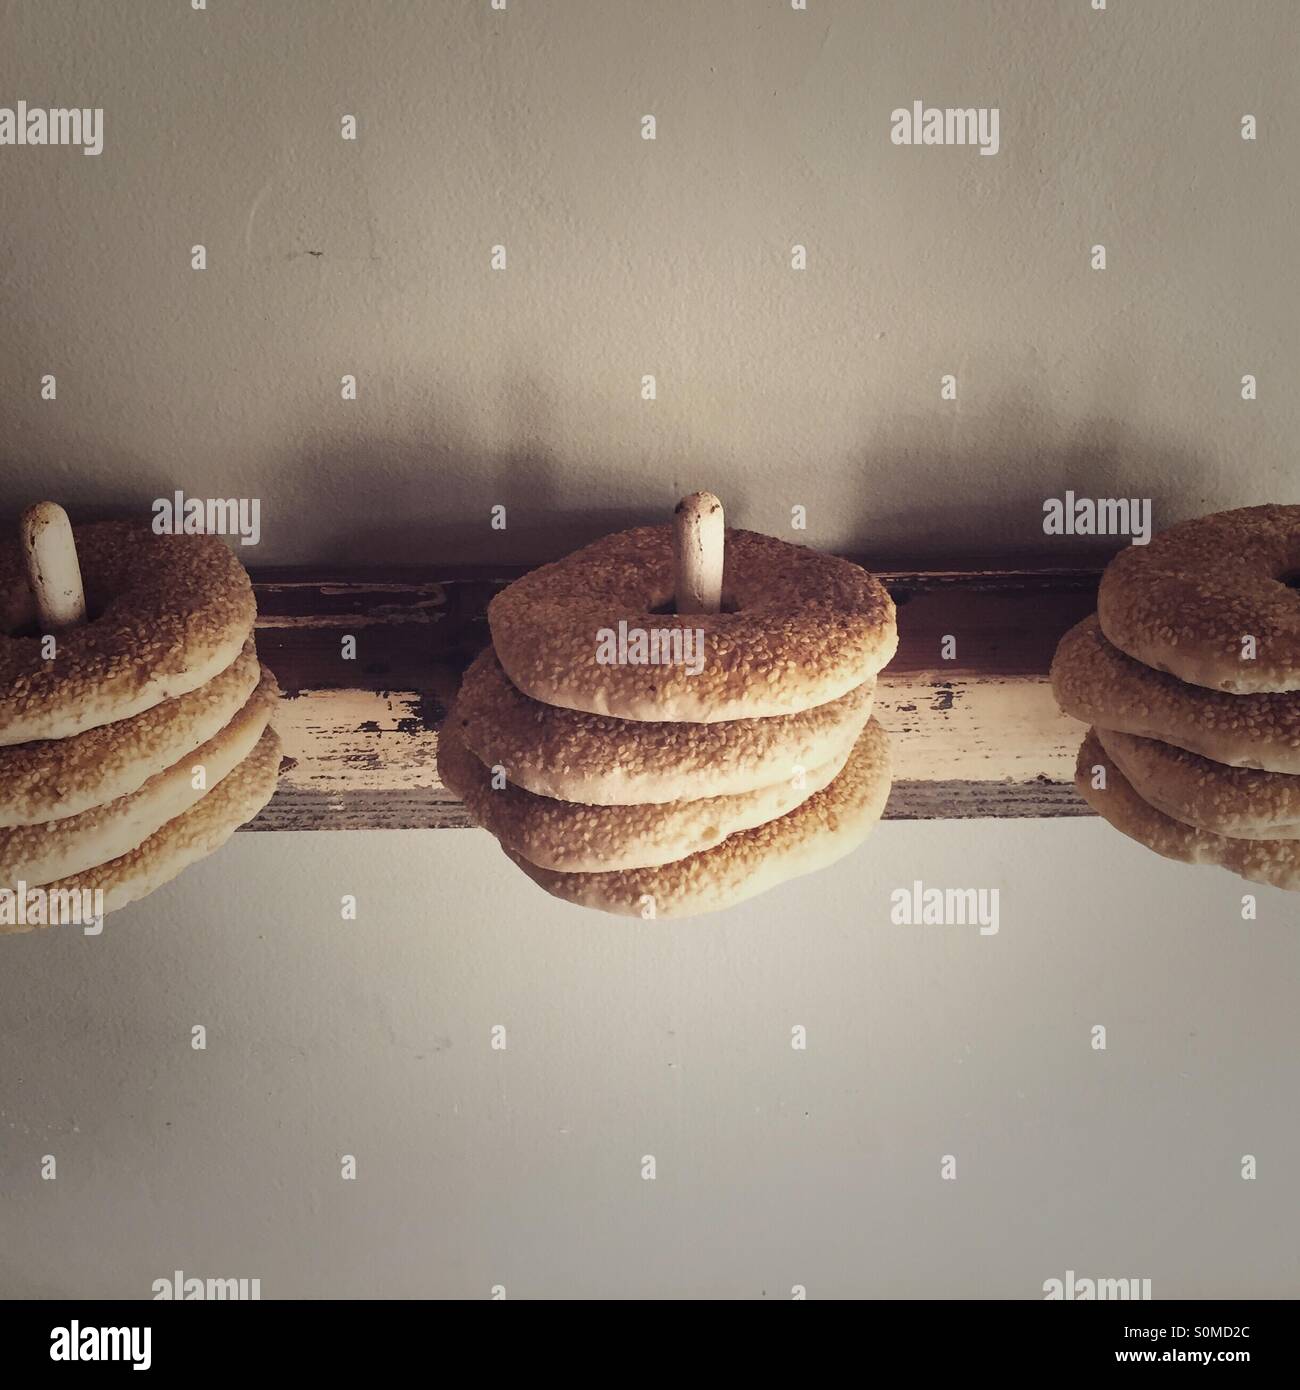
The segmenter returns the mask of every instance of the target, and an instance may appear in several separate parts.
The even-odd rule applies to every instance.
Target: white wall
[[[1239,879],[1160,860],[1095,820],[1028,823],[887,823],[848,861],[711,919],[640,924],[581,911],[543,895],[478,831],[238,836],[226,850],[90,938],[63,929],[0,939],[0,1294],[141,1297],[172,1272],[262,1279],[263,1297],[413,1295],[603,1296],[692,1294],[784,1298],[801,1282],[812,1295],[1040,1297],[1045,1279],[1078,1275],[1151,1278],[1153,1295],[1300,1295],[1294,1176],[1300,1159],[1294,993],[1300,956],[1293,901],[1262,888],[1258,922],[1241,923]],[[1000,889],[1000,931],[890,925],[890,891],[913,881]],[[340,921],[342,893],[358,895],[359,921]],[[940,1181],[942,1155],[957,1156],[957,1181]],[[359,1161],[354,1184],[338,1177],[344,1153]],[[207,1025],[208,1050],[190,1049],[193,1024]],[[642,1155],[656,1155],[658,1179],[641,1180]],[[1258,1180],[1240,1178],[1245,1153],[1257,1156]],[[807,1027],[807,1051],[790,1048],[793,1025]],[[38,1176],[46,1153],[57,1156],[57,1180]],[[1096,1023],[1108,1027],[1105,1053],[1090,1046]],[[495,1024],[507,1027],[506,1051],[490,1048]]]
[[[0,148],[0,514],[53,494],[80,514],[142,508],[172,490],[263,499],[264,540],[254,562],[530,559],[664,509],[681,490],[715,487],[739,523],[783,533],[792,503],[809,506],[809,542],[911,561],[1039,548],[1042,498],[1062,490],[1155,497],[1158,520],[1296,493],[1297,5],[1265,0],[1011,0],[957,3],[746,0],[538,0],[359,3],[0,0],[0,100],[104,106],[105,153]],[[1238,880],[1157,860],[1094,820],[888,825],[839,868],[706,921],[630,925],[551,902],[476,833],[247,836],[89,939],[64,930],[0,939],[0,1295],[143,1295],[171,1271],[262,1278],[264,1295],[565,1294],[909,1294],[1036,1297],[1054,1275],[1147,1276],[1161,1295],[1299,1295],[1295,903],[1262,889],[1260,921],[1242,924]],[[887,893],[914,880],[1002,889],[1001,933],[890,926]],[[1001,153],[891,146],[888,113],[913,100],[1001,108]],[[939,401],[939,374],[959,374],[959,401]],[[359,143],[339,140],[342,113],[360,116]],[[342,373],[359,375],[359,401],[337,399]],[[642,372],[658,375],[658,402],[637,399]],[[361,921],[338,920],[346,892],[360,896]],[[507,532],[486,527],[494,502],[510,506]],[[1237,138],[1243,112],[1259,116],[1257,143]],[[487,270],[493,243],[508,244],[509,270]],[[1244,372],[1259,375],[1260,400],[1238,399]],[[809,270],[787,268],[794,241],[809,246]],[[358,1182],[339,1181],[342,1153],[358,1155]],[[188,269],[193,243],[209,247],[209,270]]]
[[[741,524],[783,532],[793,503],[809,507],[808,542],[913,561],[971,551],[1042,548],[1041,502],[1063,490],[1154,497],[1159,523],[1219,506],[1296,499],[1297,145],[1299,9],[1289,0],[1082,0],[811,0],[805,13],[780,0],[517,0],[497,14],[486,0],[213,1],[199,14],[183,0],[8,0],[0,49],[0,99],[104,106],[107,145],[98,159],[61,149],[0,149],[0,462],[5,510],[48,492],[89,509],[139,507],[172,490],[263,498],[266,530],[258,561],[539,559],[615,525],[660,516],[682,490],[715,488]],[[1001,109],[1001,153],[891,145],[890,111],[914,101]],[[489,506],[510,507],[506,533],[487,529]],[[360,399],[339,400],[341,374],[358,375]],[[958,401],[939,400],[939,377],[958,375]],[[339,138],[342,113],[361,121],[355,145]],[[58,375],[57,402],[38,399],[43,373]],[[658,401],[639,400],[642,373],[658,376]],[[1260,400],[1242,403],[1239,380],[1257,374]],[[1258,142],[1238,138],[1245,112],[1259,117]],[[808,271],[788,269],[794,242],[808,246]],[[192,272],[189,247],[202,242],[211,268]],[[508,270],[488,269],[495,243],[508,246]],[[1088,248],[1101,242],[1110,268],[1090,270]],[[657,141],[639,139],[644,113],[657,115]]]

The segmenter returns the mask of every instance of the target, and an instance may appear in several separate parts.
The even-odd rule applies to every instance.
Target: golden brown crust
[[[827,785],[838,774],[850,750],[828,764],[769,787],[737,795],[661,804],[592,806],[540,796],[507,782],[494,788],[491,772],[467,748],[450,719],[438,739],[438,770],[444,784],[462,800],[473,820],[534,865],[563,872],[590,872],[649,867],[666,864],[713,847],[732,834],[780,817]]]
[[[1300,691],[1300,595],[1280,581],[1300,571],[1300,506],[1266,505],[1217,513],[1178,524],[1155,537],[1148,546],[1130,546],[1108,566],[1100,586],[1098,609],[1102,630],[1110,642],[1136,660],[1198,686],[1237,693]],[[1257,647],[1252,659],[1243,659],[1243,638],[1254,637]]]
[[[1235,839],[1300,839],[1300,776],[1227,766],[1184,750],[1158,741],[1098,728],[1096,732],[1103,748],[1144,801],[1174,819]]]
[[[260,683],[248,701],[216,735],[149,780],[129,795],[70,817],[44,824],[0,829],[0,885],[11,886],[21,881],[35,887],[122,856],[195,804],[248,756],[266,728],[279,693],[274,677],[263,667]],[[205,773],[203,788],[194,787],[194,769],[201,766]]]
[[[1101,745],[1095,730],[1090,729],[1079,751],[1075,779],[1077,789],[1093,809],[1117,829],[1162,856],[1182,862],[1217,865],[1250,880],[1292,891],[1300,890],[1300,841],[1232,839],[1173,819],[1143,801]],[[1094,768],[1104,769],[1105,788],[1094,788]]]
[[[39,890],[47,894],[103,891],[105,913],[115,911],[144,897],[183,872],[185,868],[217,851],[241,825],[252,819],[273,796],[277,782],[281,752],[280,741],[273,729],[267,728],[252,753],[191,809],[168,823],[134,850],[104,865],[54,882]],[[22,925],[0,925],[0,933],[27,930]]]
[[[488,766],[503,766],[510,781],[539,795],[598,805],[659,803],[738,794],[790,780],[795,768],[820,766],[848,750],[871,714],[874,679],[837,700],[793,715],[702,724],[631,721],[568,710],[534,701],[514,688],[489,647],[467,669],[450,719],[475,755]]]
[[[1106,640],[1094,615],[1073,627],[1060,641],[1051,668],[1051,684],[1062,710],[1083,722],[1175,745],[1225,765],[1300,774],[1300,695],[1271,693],[1235,695],[1188,684],[1126,656]]]
[[[38,824],[77,815],[91,808],[128,795],[221,730],[247,702],[259,680],[259,664],[251,637],[233,664],[198,689],[159,704],[132,718],[97,727],[67,738],[0,747],[0,827]]]
[[[507,847],[507,855],[545,891],[574,903],[621,915],[662,918],[691,916],[731,906],[791,878],[823,868],[858,847],[879,819],[888,797],[890,783],[888,737],[874,719],[865,728],[841,773],[827,786],[782,817],[752,829],[733,834],[716,847],[660,867],[597,873],[559,873],[533,865]]]
[[[250,581],[235,555],[219,537],[207,535],[156,535],[146,526],[112,521],[73,528],[91,621],[57,633],[57,656],[43,660],[41,635],[11,635],[36,620],[18,544],[0,545],[0,613],[6,618],[5,635],[0,635],[0,745],[69,737],[90,728],[128,718],[206,683],[235,660],[254,627],[255,603]]]
[[[788,714],[833,701],[874,676],[893,656],[897,643],[894,603],[879,580],[851,562],[745,530],[726,531],[723,604],[738,609],[717,614],[657,612],[673,600],[672,525],[637,528],[610,535],[516,581],[492,600],[488,612],[494,646],[511,681],[532,698],[551,705],[629,720],[707,722]],[[601,665],[597,659],[599,631],[617,631],[620,621],[638,629],[702,629],[705,647],[703,668],[693,675],[682,665]]]

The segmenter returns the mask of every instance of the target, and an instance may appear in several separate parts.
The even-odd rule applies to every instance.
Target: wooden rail
[[[468,825],[462,805],[439,783],[435,759],[438,731],[466,664],[489,639],[485,610],[489,598],[520,571],[457,568],[445,570],[337,571],[266,570],[254,575],[259,604],[258,648],[287,694],[275,721],[285,743],[286,761],[278,795],[249,828],[263,830],[446,828]],[[1044,817],[1091,814],[1072,788],[1072,769],[1083,726],[1057,712],[1045,675],[1060,633],[1094,608],[1099,570],[1024,570],[881,574],[899,606],[900,651],[877,685],[876,715],[893,736],[894,780],[886,818]],[[344,638],[355,638],[356,659],[344,659]]]

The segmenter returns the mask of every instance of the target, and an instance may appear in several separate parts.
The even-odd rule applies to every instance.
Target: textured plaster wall
[[[0,509],[50,492],[88,512],[141,506],[169,491],[263,499],[261,561],[541,559],[616,524],[657,517],[682,489],[714,487],[741,524],[786,531],[792,503],[809,507],[808,542],[907,560],[1042,545],[1041,501],[1061,491],[1154,497],[1157,524],[1221,505],[1296,499],[1297,186],[1300,8],[1286,0],[1062,0],[811,0],[805,13],[780,0],[512,0],[346,3],[155,0],[8,0],[0,5],[0,101],[104,106],[105,152],[0,148]],[[890,111],[915,101],[1000,108],[1001,152],[891,145]],[[509,507],[506,532],[487,529],[493,503]],[[1246,372],[1259,376],[1259,401],[1239,399]],[[58,401],[39,399],[44,373],[58,375]],[[1258,116],[1258,141],[1239,138],[1242,114]],[[339,138],[343,113],[359,118],[357,142]],[[940,400],[942,374],[958,376],[957,401]],[[190,270],[192,244],[208,247],[209,269]],[[358,400],[340,400],[342,374],[358,377]],[[1107,245],[1106,271],[1089,269],[1093,244]],[[808,269],[790,269],[792,244],[807,246]],[[656,115],[657,140],[640,139],[642,115]],[[658,400],[641,401],[645,373],[657,376]],[[507,246],[508,268],[490,270],[495,244]]]

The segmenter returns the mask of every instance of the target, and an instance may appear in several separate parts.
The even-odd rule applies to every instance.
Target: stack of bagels
[[[492,645],[471,664],[439,738],[440,777],[521,869],[552,895],[607,912],[644,917],[683,917],[722,908],[839,859],[862,841],[882,814],[890,783],[887,736],[871,716],[876,675],[897,648],[894,606],[884,585],[857,565],[749,531],[724,529],[721,506],[711,494],[695,494],[680,503],[673,523],[612,534],[509,585],[488,606]]]
[[[142,897],[218,847],[272,797],[279,769],[281,745],[269,722],[278,692],[274,678],[259,662],[253,640],[255,602],[248,576],[223,540],[207,535],[156,535],[150,528],[115,521],[70,528],[62,509],[45,503],[26,514],[19,543],[0,546],[0,888],[9,895],[94,893],[108,912]],[[10,912],[0,931],[41,924]]]
[[[1248,879],[1291,890],[1300,890],[1300,595],[1289,585],[1300,572],[1300,507],[1270,505],[1218,513],[1173,526],[1145,546],[1131,546],[1109,565],[1100,584],[1098,611],[1061,638],[1050,676],[1061,709],[1091,725],[1079,753],[1075,783],[1089,804],[1115,827],[1167,858],[1222,866]]]

